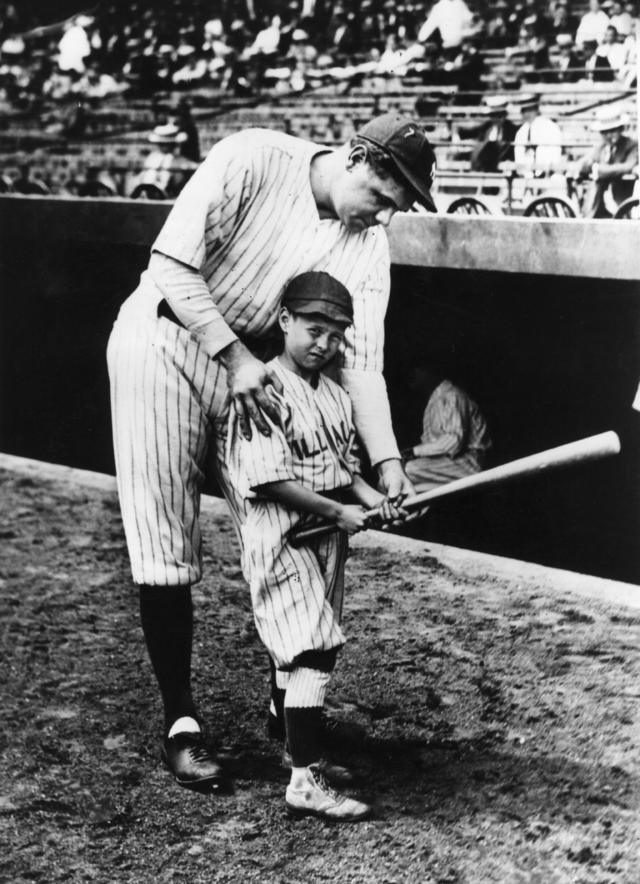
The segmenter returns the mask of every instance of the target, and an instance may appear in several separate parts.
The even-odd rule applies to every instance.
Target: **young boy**
[[[243,571],[250,585],[256,627],[272,658],[282,698],[287,744],[292,766],[291,780],[286,792],[286,809],[295,816],[312,815],[331,820],[358,821],[370,815],[371,806],[343,795],[328,784],[320,739],[322,711],[326,689],[339,650],[345,641],[340,625],[347,535],[366,527],[365,508],[380,507],[384,519],[402,518],[403,512],[361,478],[353,449],[355,437],[350,401],[344,390],[320,372],[336,354],[353,319],[352,299],[344,286],[326,272],[307,272],[291,280],[282,297],[279,322],[284,338],[283,352],[268,364],[283,386],[283,394],[272,393],[280,412],[280,424],[272,424],[270,437],[254,432],[250,441],[242,436],[237,417],[230,418],[227,458],[231,480],[240,494],[248,500],[247,515],[242,527]],[[297,549],[289,543],[289,534],[295,526],[313,524],[317,517],[334,521],[340,530]]]

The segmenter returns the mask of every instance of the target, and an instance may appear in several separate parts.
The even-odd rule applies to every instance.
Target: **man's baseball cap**
[[[317,314],[328,317],[334,321],[349,325],[353,322],[353,306],[350,294],[344,285],[328,273],[321,271],[309,271],[294,277],[288,284],[282,296],[281,305],[286,307],[295,313],[304,314]]]
[[[357,132],[358,136],[382,148],[391,158],[402,178],[406,180],[417,194],[418,201],[429,211],[433,212],[437,211],[430,192],[434,180],[436,160],[434,151],[421,125],[394,112],[390,112],[374,118]]]

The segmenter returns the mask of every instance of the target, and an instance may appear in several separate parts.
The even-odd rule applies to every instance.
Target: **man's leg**
[[[181,718],[198,719],[191,691],[191,659],[193,624],[191,587],[164,587],[140,586],[139,593],[141,623],[150,659],[159,685],[164,707],[164,733],[166,737],[174,723]]]
[[[216,395],[218,376],[211,370],[211,362],[188,334],[168,320],[146,317],[129,325],[117,322],[109,344],[108,356],[112,395],[112,414],[119,493],[133,576],[140,589],[140,611],[144,635],[166,709],[162,756],[179,783],[194,788],[219,785],[221,769],[206,747],[191,694],[190,677],[192,630],[191,584],[200,580],[200,556],[199,499],[208,440],[209,417]]]

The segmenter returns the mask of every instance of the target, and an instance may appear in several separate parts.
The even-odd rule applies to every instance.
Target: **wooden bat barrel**
[[[468,493],[493,487],[518,478],[533,476],[559,468],[576,465],[618,454],[620,450],[620,441],[618,435],[611,430],[599,434],[536,453],[454,481],[406,499],[403,504],[404,508],[410,511]],[[310,540],[338,530],[334,523],[324,523],[319,525],[291,533],[290,540],[294,546],[299,546]],[[367,515],[373,519],[378,515],[378,509],[368,511]]]

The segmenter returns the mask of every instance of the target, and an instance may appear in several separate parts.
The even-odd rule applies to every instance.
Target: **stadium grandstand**
[[[223,136],[252,125],[275,128],[330,145],[340,144],[375,113],[394,108],[419,116],[435,148],[438,162],[435,196],[440,212],[557,217],[636,217],[637,127],[636,5],[632,4],[552,0],[497,0],[466,4],[463,0],[398,4],[381,0],[276,0],[264,4],[256,0],[103,2],[78,12],[78,2],[42,2],[0,3],[0,191],[7,193],[172,199],[190,175],[197,161]],[[596,201],[598,150],[609,130],[624,134],[628,143],[616,200]]]

